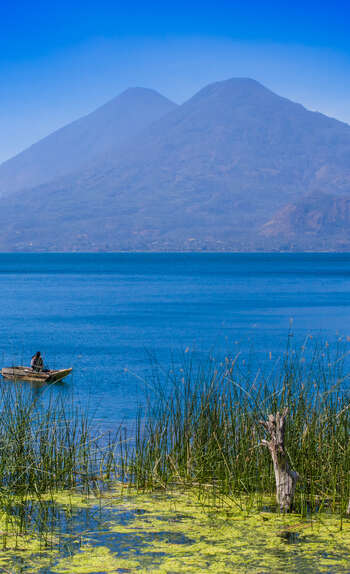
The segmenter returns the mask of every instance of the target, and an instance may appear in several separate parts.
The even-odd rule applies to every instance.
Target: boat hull
[[[9,367],[1,369],[1,376],[5,379],[16,381],[25,380],[23,381],[44,382],[51,383],[61,381],[71,373],[72,368],[60,370],[52,370],[45,372],[37,372],[28,367],[17,366],[19,367]]]

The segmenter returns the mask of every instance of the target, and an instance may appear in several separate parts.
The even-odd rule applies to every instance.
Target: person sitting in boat
[[[43,361],[40,351],[39,351],[32,357],[31,362],[31,367],[34,371],[39,372],[43,371],[44,364]]]

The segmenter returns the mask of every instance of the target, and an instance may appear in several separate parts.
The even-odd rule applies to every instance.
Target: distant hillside
[[[13,158],[0,165],[0,195],[38,185],[81,168],[90,166],[98,159],[102,160],[107,153],[117,154],[121,146],[134,137],[147,126],[176,107],[174,103],[153,90],[141,88],[131,88],[93,112],[56,131]]]
[[[100,161],[66,176],[0,200],[0,250],[93,250],[248,250],[294,249],[296,244],[280,232],[287,223],[279,213],[288,205],[292,205],[317,192],[321,206],[323,196],[350,198],[350,126],[321,114],[308,111],[301,105],[280,97],[253,80],[239,78],[212,84],[147,127],[116,152],[110,149]],[[298,227],[293,218],[288,223],[298,237],[298,249],[307,249],[309,238],[303,226]],[[325,227],[318,235],[313,248],[323,245],[323,233],[329,234]],[[338,248],[339,242],[335,235],[327,243],[329,249]]]
[[[301,198],[298,202],[287,205],[262,227],[261,234],[273,244],[278,245],[286,250],[347,250],[350,246],[350,193],[347,197],[321,193],[314,193]]]

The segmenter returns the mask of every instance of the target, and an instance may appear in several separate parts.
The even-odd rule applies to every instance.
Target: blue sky
[[[66,123],[92,110],[128,87],[137,85],[154,88],[179,103],[186,99],[207,83],[236,76],[252,76],[280,94],[350,123],[350,40],[349,27],[350,3],[335,0],[330,2],[267,0],[256,1],[176,2],[132,2],[77,0],[56,2],[18,0],[14,2],[2,0],[0,7],[0,162]]]

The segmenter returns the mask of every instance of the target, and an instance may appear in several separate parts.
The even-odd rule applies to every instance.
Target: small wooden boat
[[[29,367],[21,366],[17,366],[15,367],[7,367],[2,369],[1,372],[2,377],[6,379],[17,381],[23,380],[27,381],[40,382],[44,382],[51,383],[60,381],[66,377],[72,372],[72,368],[60,370],[51,370],[38,372]]]

